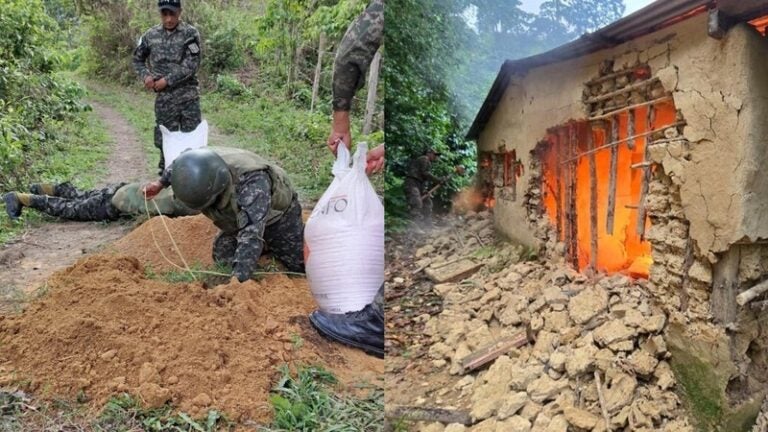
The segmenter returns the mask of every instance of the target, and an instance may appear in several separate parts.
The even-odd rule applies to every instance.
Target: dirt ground
[[[0,248],[0,313],[12,311],[23,304],[25,296],[37,288],[53,273],[74,263],[81,258],[124,236],[133,226],[133,222],[114,223],[110,224],[55,221],[36,227],[31,227],[15,242]],[[114,109],[102,104],[91,102],[95,112],[99,114],[112,141],[112,151],[107,162],[107,175],[98,185],[105,185],[113,183],[143,180],[152,178],[152,174],[146,171],[147,164],[142,144],[133,129]]]

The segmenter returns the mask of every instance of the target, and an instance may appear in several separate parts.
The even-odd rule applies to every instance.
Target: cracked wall
[[[735,242],[768,238],[768,177],[759,171],[768,161],[768,122],[764,122],[768,109],[768,42],[746,23],[735,26],[721,41],[708,37],[706,31],[707,15],[700,15],[683,22],[616,47],[587,56],[538,68],[522,76],[513,77],[498,106],[478,139],[479,151],[516,150],[518,155],[527,155],[544,136],[548,127],[587,117],[582,98],[583,84],[595,75],[602,60],[614,60],[617,68],[642,63],[650,65],[653,75],[661,80],[666,89],[672,90],[675,104],[687,122],[683,132],[690,145],[689,159],[667,158],[661,162],[664,172],[678,185],[684,216],[690,223],[690,234],[698,253],[713,262]],[[524,202],[499,199],[496,204],[495,213],[497,228],[511,238],[532,246],[539,244],[526,221],[528,217]],[[529,184],[532,172],[525,172],[518,184]]]

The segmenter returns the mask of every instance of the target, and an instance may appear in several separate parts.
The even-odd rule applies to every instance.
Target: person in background
[[[133,67],[147,90],[156,92],[155,109],[156,124],[154,134],[154,146],[160,150],[159,171],[160,176],[165,168],[162,143],[162,134],[158,126],[162,125],[171,131],[192,132],[201,122],[200,96],[196,74],[201,64],[201,40],[198,30],[181,20],[182,9],[180,0],[159,0],[158,5],[162,23],[151,28],[141,37],[133,56]]]

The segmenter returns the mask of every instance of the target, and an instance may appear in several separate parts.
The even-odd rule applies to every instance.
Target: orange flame
[[[597,179],[597,270],[608,273],[624,272],[634,277],[648,277],[651,263],[651,243],[640,238],[636,230],[638,214],[637,206],[640,200],[643,170],[629,167],[645,160],[645,137],[633,139],[634,148],[630,149],[626,141],[618,145],[618,158],[615,199],[613,233],[608,233],[606,226],[608,206],[611,148],[606,148],[595,152]],[[565,143],[556,144],[558,137],[553,134],[545,151],[541,155],[544,184],[543,191],[543,203],[549,218],[556,224],[560,221],[560,240],[563,241],[566,224],[564,199],[560,200],[560,215],[558,219],[558,197],[566,197],[566,179],[562,177],[567,165],[560,164],[567,156]],[[583,270],[590,264],[591,246],[590,202],[591,198],[590,175],[590,155],[581,155],[576,162],[576,214],[578,257],[579,270]],[[673,103],[656,104],[654,127],[675,123],[676,112]],[[632,135],[639,135],[649,130],[646,120],[647,107],[635,108],[635,127]],[[593,132],[594,147],[598,147],[607,144],[607,130],[600,128]],[[628,113],[619,113],[619,139],[627,138]],[[578,154],[586,152],[589,147],[580,134],[577,149]],[[646,230],[651,226],[647,216],[644,222]],[[610,130],[610,122],[605,127]]]

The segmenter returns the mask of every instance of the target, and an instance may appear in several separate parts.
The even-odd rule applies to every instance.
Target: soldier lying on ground
[[[285,172],[279,167],[251,152],[241,149],[217,147],[206,147],[183,152],[165,171],[160,180],[149,184],[145,187],[147,197],[152,198],[166,187],[173,185],[175,198],[190,208],[199,210],[210,219],[222,231],[213,244],[213,258],[215,262],[231,266],[235,277],[241,282],[250,278],[266,245],[275,257],[279,260],[292,272],[304,272],[303,243],[303,224],[300,204]]]
[[[145,215],[148,208],[151,216],[159,215],[154,205],[150,203],[146,207],[141,183],[122,183],[92,190],[78,190],[70,182],[58,184],[33,184],[30,188],[30,193],[10,192],[4,195],[6,211],[13,220],[21,215],[23,207],[30,207],[49,215],[72,221],[112,221],[127,216]],[[154,199],[161,214],[172,217],[199,214],[199,211],[190,209],[174,198],[172,189],[166,189]]]

